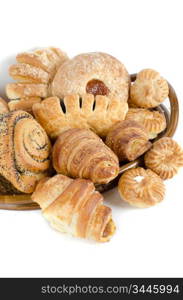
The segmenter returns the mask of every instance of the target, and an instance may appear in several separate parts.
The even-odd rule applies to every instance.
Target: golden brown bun
[[[167,179],[171,178],[175,175],[176,175],[179,169],[179,168],[183,166],[183,151],[179,145],[178,146],[177,142],[168,137],[163,137],[154,143],[152,148],[146,153],[145,158],[145,165],[156,173],[163,179]]]
[[[125,172],[121,177],[118,184],[118,190],[123,200],[134,206],[143,208],[152,206],[160,202],[164,199],[165,191],[165,186],[163,180],[155,173],[148,169],[146,170],[140,167],[135,169],[131,169]]]
[[[15,111],[5,114],[0,117],[0,194],[13,193],[32,193],[35,187],[37,180],[45,176],[50,164],[50,160],[49,158],[51,147],[49,140],[44,130],[31,115],[23,111]]]
[[[55,175],[54,177],[42,179],[38,184],[35,191],[32,196],[32,200],[38,203],[42,209],[43,215],[50,223],[52,227],[61,232],[70,234],[76,237],[92,239],[98,242],[107,242],[115,232],[115,225],[112,219],[112,210],[108,207],[103,205],[103,197],[99,192],[95,191],[95,187],[91,181],[82,179],[72,179],[62,175]]]
[[[128,103],[121,103],[121,99],[115,98],[109,99],[108,97],[99,95],[95,97],[90,94],[86,94],[81,97],[75,95],[69,95],[65,97],[62,101],[57,97],[51,97],[46,99],[39,103],[33,105],[33,111],[35,116],[37,120],[43,127],[51,138],[56,138],[63,132],[68,129],[73,128],[85,128],[90,129],[100,136],[105,137],[107,134],[111,126],[117,122],[124,119],[126,115],[128,108]]]
[[[54,145],[53,150],[53,165],[56,171],[64,175],[70,176],[74,178],[82,178],[91,179],[95,183],[108,183],[118,175],[119,169],[119,164],[118,159],[114,153],[110,150],[96,134],[89,130],[85,129],[78,129],[70,129],[61,134]]]
[[[76,56],[74,58],[63,63],[59,69],[52,83],[52,95],[61,98],[67,95],[72,94],[78,94],[81,96],[86,93],[97,95],[104,95],[110,98],[118,98],[122,101],[127,102],[129,89],[129,75],[124,65],[115,58],[108,54],[104,53],[96,52],[91,53],[87,53]]]
[[[148,135],[143,126],[136,122],[131,120],[126,120],[117,123],[112,127],[108,134],[106,138],[106,145],[114,151],[114,152],[118,157],[120,161],[128,160],[131,161],[135,160],[137,158],[147,151],[151,146],[151,144],[148,140]]]
[[[0,114],[3,114],[9,112],[8,104],[4,99],[0,97]]]

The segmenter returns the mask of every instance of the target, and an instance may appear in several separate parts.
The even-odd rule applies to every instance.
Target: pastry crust
[[[52,157],[53,161],[53,165],[56,171],[61,174],[75,178],[84,178],[92,180],[95,183],[99,183],[103,184],[109,182],[117,176],[119,172],[119,164],[118,159],[114,153],[110,150],[96,134],[89,130],[85,129],[76,129],[70,129],[61,134],[57,140],[53,147]]]
[[[151,143],[148,140],[148,135],[143,126],[136,122],[131,120],[126,120],[117,123],[112,127],[108,134],[106,138],[106,145],[114,151],[114,152],[118,157],[120,161],[124,161],[127,160],[132,161],[134,160],[143,154],[151,147]]]
[[[156,107],[161,103],[167,98],[169,93],[169,89],[167,81],[163,78],[161,77],[159,73],[154,70],[150,69],[145,69],[143,70],[137,74],[137,77],[135,81],[131,86],[130,92],[130,96],[131,102],[138,106],[136,107],[143,108],[151,108]]]
[[[21,192],[26,193],[32,193],[38,180],[41,178],[46,176],[50,163],[50,159],[49,159],[51,147],[48,137],[43,129],[31,115],[23,111],[15,111],[2,115],[0,119],[0,194],[14,193],[16,194]]]
[[[63,175],[55,175],[54,177],[42,179],[38,184],[35,191],[32,196],[32,200],[36,202],[41,206],[43,215],[50,223],[52,227],[61,232],[70,234],[76,237],[92,239],[98,242],[108,242],[115,231],[115,225],[112,219],[112,212],[110,208],[103,205],[103,197],[99,192],[95,191],[95,187],[91,181],[82,179],[72,179]]]
[[[22,98],[33,97],[39,97],[44,98],[48,97],[48,88],[46,84],[40,84],[22,83],[11,83],[6,85],[6,94],[8,98],[14,100],[18,100]]]
[[[61,98],[67,95],[72,94],[78,94],[81,96],[86,93],[90,93],[95,95],[104,95],[110,98],[118,98],[122,101],[127,102],[129,89],[129,75],[124,65],[115,58],[108,54],[98,52],[89,53],[81,54],[66,62],[62,64],[57,73],[52,83],[52,95]]]
[[[95,97],[90,94],[86,94],[81,97],[75,94],[73,95],[69,95],[65,97],[62,101],[57,97],[51,97],[46,99],[39,103],[33,105],[33,111],[35,116],[37,120],[43,127],[51,138],[56,138],[63,132],[68,129],[73,128],[85,128],[93,130],[97,134],[102,137],[105,137],[109,131],[112,125],[119,121],[124,119],[128,110],[128,103],[121,103],[121,99],[115,98],[109,99],[108,97],[99,95]]]
[[[155,173],[149,169],[145,170],[146,169],[140,168],[131,169],[125,172],[120,178],[118,186],[118,190],[123,200],[134,206],[143,208],[152,206],[160,202],[164,199],[165,191],[165,186],[163,180]]]
[[[166,126],[166,119],[163,113],[158,112],[160,111],[154,111],[156,110],[151,111],[147,109],[134,108],[130,108],[128,111],[128,112],[125,119],[128,120],[133,120],[137,122],[143,126],[148,133],[149,139],[153,139],[161,132],[165,130]]]
[[[165,180],[171,178],[175,175],[176,175],[179,169],[179,168],[183,166],[183,151],[179,145],[178,146],[177,142],[168,137],[163,137],[154,143],[153,146],[150,151],[146,153],[145,158],[145,163],[147,167],[151,169],[156,173],[163,179]]]
[[[0,97],[0,115],[5,113],[9,112],[8,104],[7,103],[4,99]]]
[[[30,113],[33,114],[32,109],[33,104],[42,102],[40,97],[28,97],[26,98],[22,98],[19,100],[13,100],[8,103],[8,106],[10,111],[17,110],[22,110]]]

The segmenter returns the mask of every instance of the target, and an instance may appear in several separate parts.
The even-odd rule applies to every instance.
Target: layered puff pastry
[[[119,98],[123,102],[127,102],[128,98],[130,80],[129,75],[125,67],[122,63],[112,56],[108,54],[104,53],[96,52],[86,53],[78,55],[62,64],[55,76],[52,85],[51,91],[52,95],[57,96],[61,98],[69,94],[78,94],[81,96],[86,93],[93,94],[94,96],[99,95],[107,96],[110,98]]]
[[[165,186],[163,180],[155,173],[149,169],[145,169],[138,167],[138,168],[127,170],[121,177],[118,184],[118,190],[123,200],[127,202],[133,206],[144,208],[152,206],[160,202],[164,199],[165,191]]]
[[[137,74],[137,77],[135,81],[131,86],[130,91],[130,101],[135,105],[140,108],[151,108],[156,107],[160,104],[167,98],[169,93],[169,89],[167,81],[163,78],[160,75],[157,71],[150,69],[144,69]]]
[[[157,137],[158,134],[165,130],[166,126],[166,119],[164,114],[159,112],[160,111],[144,109],[136,108],[129,108],[128,112],[125,118],[127,120],[132,120],[136,121],[144,127],[148,134],[149,138],[149,139],[153,139]]]
[[[42,210],[43,215],[50,223],[53,228],[61,232],[70,234],[76,237],[92,239],[98,242],[105,242],[110,240],[115,231],[115,225],[112,216],[112,212],[110,208],[103,205],[103,198],[101,194],[95,190],[94,184],[91,181],[82,179],[72,179],[63,175],[55,175],[54,177],[42,179],[38,184],[32,196],[32,200],[38,203]]]
[[[85,128],[93,130],[97,134],[102,137],[105,137],[109,131],[112,125],[119,121],[124,119],[128,110],[128,105],[125,101],[123,104],[119,98],[114,98],[110,99],[106,96],[98,95],[95,97],[91,94],[86,94],[81,97],[78,95],[75,94],[66,96],[61,100],[57,97],[50,97],[46,99],[39,103],[33,105],[33,113],[37,120],[43,127],[46,131],[49,136],[54,139],[58,137],[61,133],[68,129],[73,128]]]
[[[0,115],[5,113],[9,112],[8,104],[7,103],[4,99],[0,97]]]
[[[148,135],[144,127],[135,121],[131,120],[125,120],[115,124],[111,129],[108,134],[105,142],[108,147],[111,148],[118,157],[120,162],[121,161],[133,161],[144,153],[151,147],[151,143],[148,139]]]
[[[168,137],[163,137],[154,143],[152,147],[149,152],[146,153],[145,158],[145,165],[156,173],[163,179],[165,180],[171,178],[175,175],[176,175],[179,169],[179,168],[183,166],[183,151],[181,147],[177,144],[177,142]]]
[[[75,178],[83,178],[92,180],[95,183],[104,184],[109,182],[117,176],[119,172],[119,162],[117,157],[103,142],[97,135],[90,130],[84,129],[80,129],[74,128],[63,132],[59,137],[53,147],[52,158],[53,166],[58,173]]]

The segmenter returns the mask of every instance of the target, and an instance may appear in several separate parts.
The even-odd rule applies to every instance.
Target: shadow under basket
[[[169,108],[162,104],[155,109],[165,114],[167,124],[166,128],[163,132],[159,134],[157,138],[152,141],[152,143],[162,137],[173,137],[177,127],[179,115],[179,108],[178,99],[174,90],[172,86],[168,82],[169,88],[169,93],[168,97],[170,106]],[[10,195],[0,195],[0,209],[15,210],[29,210],[40,209],[39,205],[31,200],[31,195],[29,194]],[[111,189],[117,186],[120,177],[122,173],[129,169],[134,168],[139,166],[143,166],[144,160],[143,161],[143,155],[135,161],[125,163],[123,162],[120,166],[120,171],[118,176],[108,184],[104,184],[96,185],[96,189],[102,193]],[[136,77],[136,74],[131,74],[131,82],[135,81]]]

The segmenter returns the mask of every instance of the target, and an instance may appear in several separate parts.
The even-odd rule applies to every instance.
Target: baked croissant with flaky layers
[[[61,100],[57,97],[51,97],[46,99],[39,103],[33,105],[33,109],[34,115],[39,123],[41,124],[47,133],[51,138],[56,138],[63,132],[68,129],[73,128],[85,128],[90,129],[100,136],[105,137],[107,134],[111,126],[117,122],[124,119],[128,110],[128,105],[126,102],[122,103],[120,99],[116,98],[109,99],[108,97],[99,95],[95,97],[90,94],[86,94],[81,97],[76,94],[65,96],[63,100]]]
[[[53,162],[53,166],[58,173],[76,178],[82,178],[91,179],[95,183],[108,183],[118,175],[119,169],[119,164],[117,156],[110,150],[96,134],[89,130],[85,129],[70,129],[61,134],[54,145],[52,154]]]
[[[183,167],[183,151],[176,141],[173,140],[169,137],[163,137],[154,143],[151,149],[146,153],[145,158],[145,165],[156,173],[163,179],[165,180],[171,178],[175,175],[176,175],[180,167]]]
[[[144,153],[151,147],[151,143],[148,139],[148,135],[144,127],[138,123],[134,121],[130,120],[125,120],[115,124],[111,129],[108,134],[105,142],[108,147],[112,149],[119,159],[119,161],[124,161],[126,160],[133,161]]]
[[[160,75],[157,71],[150,69],[144,69],[137,74],[137,77],[135,81],[131,86],[130,93],[130,102],[135,104],[137,107],[142,108],[151,108],[156,107],[161,103],[167,98],[169,93],[169,89],[167,81],[163,78]]]
[[[118,184],[118,190],[123,200],[134,206],[143,208],[152,206],[160,202],[164,199],[165,191],[165,186],[163,180],[155,173],[149,169],[145,170],[146,169],[140,168],[131,169],[125,172],[121,177]]]
[[[21,192],[26,193],[32,193],[38,180],[46,176],[50,163],[50,154],[51,146],[49,140],[45,131],[31,115],[23,111],[14,111],[1,115],[0,120],[0,193],[3,194],[10,193],[17,194]]]
[[[32,200],[38,203],[42,210],[43,215],[50,223],[52,227],[61,232],[70,234],[76,237],[92,239],[98,242],[106,242],[111,238],[115,231],[115,225],[112,219],[112,213],[111,208],[103,205],[103,196],[95,190],[94,184],[90,180],[78,179],[74,180],[63,175],[56,175],[51,178],[43,178],[38,184],[32,196]]]

